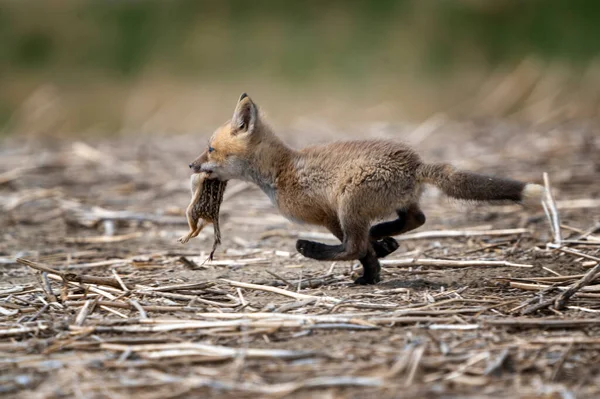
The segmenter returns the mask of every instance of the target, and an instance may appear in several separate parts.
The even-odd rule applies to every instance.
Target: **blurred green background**
[[[245,90],[264,108],[275,123],[287,125],[309,118],[342,126],[362,121],[423,120],[439,112],[458,118],[489,117],[517,118],[536,123],[563,121],[574,118],[597,118],[600,71],[598,60],[600,31],[600,2],[592,0],[362,0],[316,1],[237,0],[203,1],[182,0],[160,1],[44,1],[4,1],[0,3],[0,133],[5,134],[72,134],[128,132],[184,132],[210,129],[228,117],[239,94]]]

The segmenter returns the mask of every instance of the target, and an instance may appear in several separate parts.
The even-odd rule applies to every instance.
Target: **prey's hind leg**
[[[194,209],[195,205],[200,198],[201,194],[201,190],[204,179],[204,175],[200,174],[193,174],[191,177],[191,184],[192,198],[186,210],[186,216],[188,224],[190,231],[185,235],[179,238],[178,241],[183,244],[187,243],[190,239],[197,236],[204,227],[205,227],[206,223],[202,219],[199,224],[198,221],[194,216]]]
[[[369,238],[378,258],[384,257],[395,251],[399,246],[396,240],[391,236],[399,235],[415,229],[419,227],[425,223],[426,217],[417,204],[412,204],[405,210],[397,210],[398,218],[392,221],[380,223],[372,226],[369,232]]]
[[[178,241],[183,244],[187,243],[196,231],[198,228],[198,221],[193,216],[193,212],[194,202],[192,201],[188,207],[186,211],[186,216],[189,228],[189,232],[185,235],[179,238]]]
[[[192,225],[189,233],[179,238],[178,241],[183,244],[187,243],[190,239],[196,237],[203,229],[208,223],[205,220],[201,219],[197,225],[195,220]]]
[[[208,223],[206,220],[202,219],[198,224],[197,228],[191,233],[191,237],[189,238],[193,238],[197,236],[202,231],[204,227],[208,225]]]

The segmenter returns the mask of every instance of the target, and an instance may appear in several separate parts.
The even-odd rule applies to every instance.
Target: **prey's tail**
[[[422,182],[431,184],[442,190],[446,195],[458,199],[480,201],[499,201],[508,200],[521,203],[527,206],[539,206],[545,193],[544,187],[540,185],[522,182],[510,179],[488,176],[466,171],[459,170],[448,164],[436,163],[438,164],[422,164],[417,171],[417,179]]]

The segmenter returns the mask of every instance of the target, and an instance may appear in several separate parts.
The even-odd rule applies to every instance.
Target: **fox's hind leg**
[[[371,245],[374,249],[377,258],[383,258],[387,256],[396,251],[399,247],[397,240],[392,237],[385,237],[380,240],[370,240]]]
[[[392,221],[380,223],[372,226],[369,232],[369,237],[378,258],[384,257],[395,251],[399,246],[397,242],[392,236],[399,235],[415,229],[423,225],[426,221],[426,217],[417,204],[412,204],[406,209],[397,211],[398,218]]]
[[[419,227],[425,223],[426,217],[417,204],[412,204],[405,210],[398,210],[397,212],[398,218],[392,221],[377,224],[371,227],[369,233],[370,239],[378,240],[383,238],[402,234],[415,229]]]

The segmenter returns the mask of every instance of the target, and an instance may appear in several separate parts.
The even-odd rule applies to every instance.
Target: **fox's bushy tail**
[[[417,177],[420,182],[432,184],[442,190],[446,195],[458,199],[480,201],[501,201],[506,200],[518,202],[530,206],[536,206],[541,203],[545,190],[543,186],[510,179],[483,175],[467,171],[458,170],[450,164],[436,163],[434,164],[422,164],[417,171]]]

